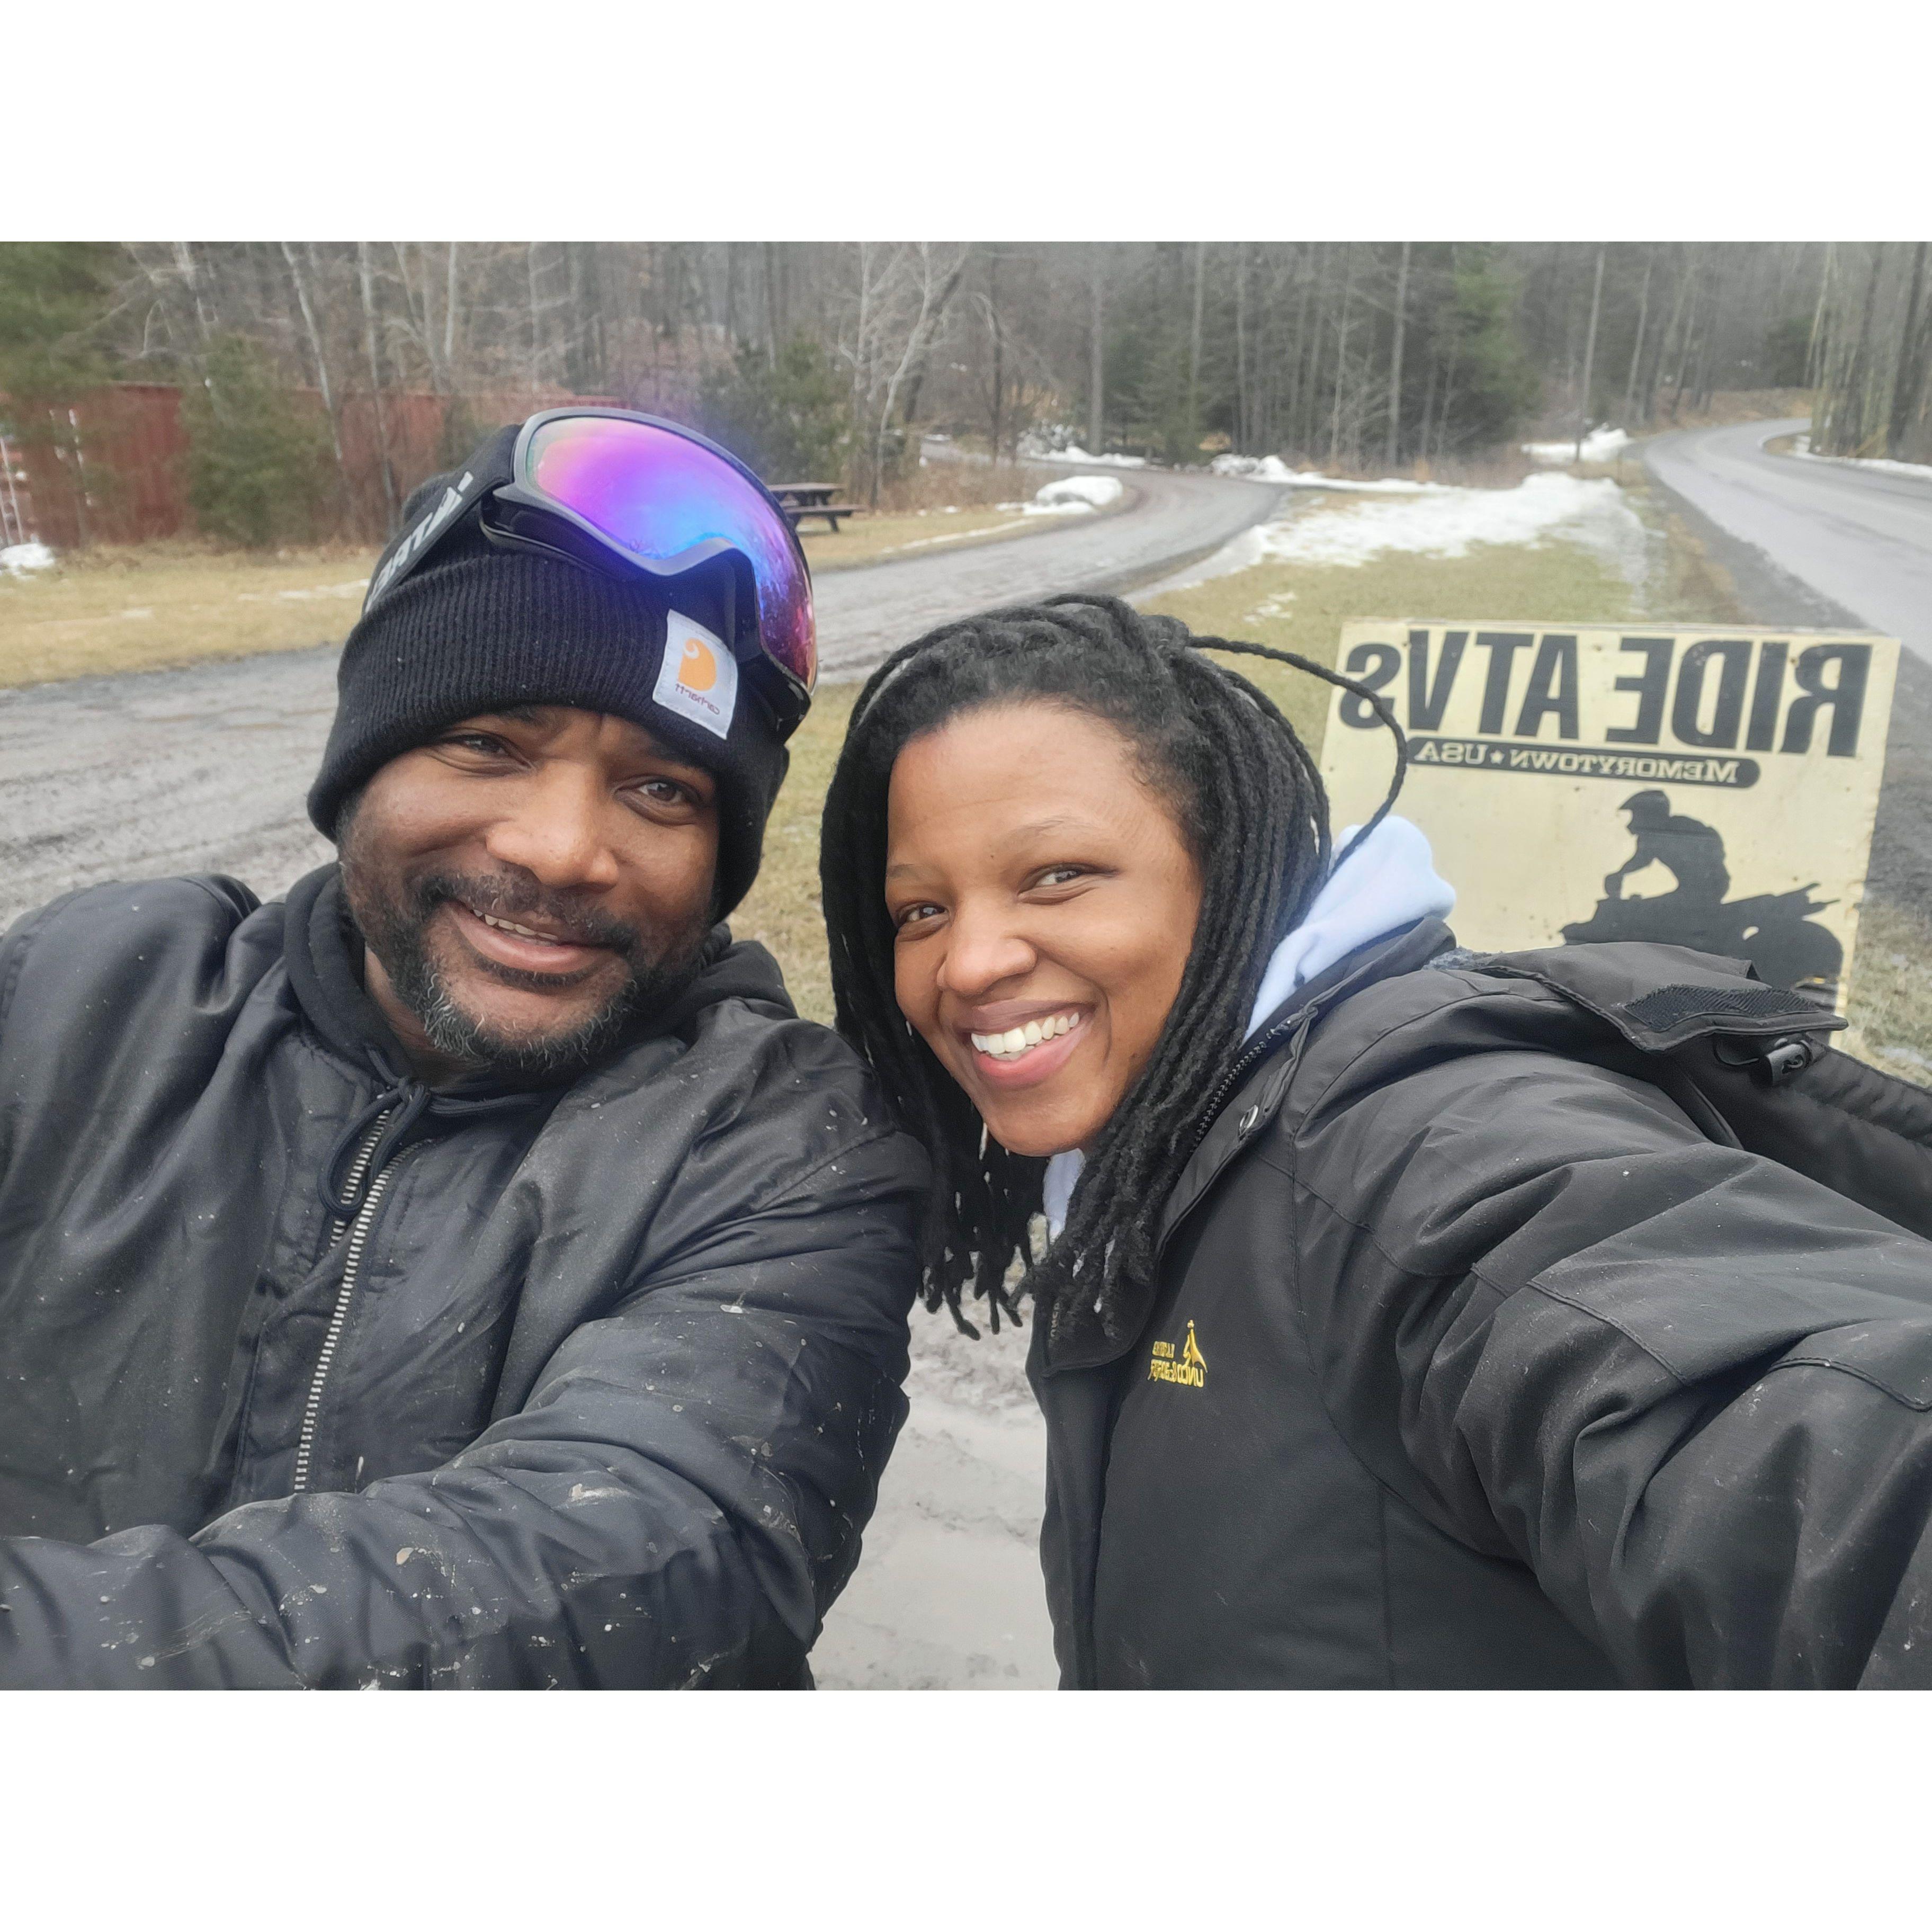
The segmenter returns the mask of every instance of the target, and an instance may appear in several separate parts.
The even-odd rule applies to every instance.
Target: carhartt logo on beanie
[[[343,802],[384,764],[458,719],[514,705],[567,705],[628,718],[718,778],[719,824],[717,909],[721,917],[740,902],[757,874],[765,823],[789,758],[765,704],[740,680],[738,664],[724,642],[695,618],[678,611],[678,579],[658,585],[625,582],[557,559],[491,547],[472,515],[352,629],[339,664],[338,712],[308,806],[313,822],[333,839]],[[454,476],[433,478],[411,496],[405,526],[452,484]]]

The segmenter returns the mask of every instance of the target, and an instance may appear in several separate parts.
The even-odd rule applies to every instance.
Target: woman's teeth
[[[1065,1012],[1033,1022],[1000,1034],[974,1034],[970,1036],[974,1049],[997,1060],[1010,1060],[1022,1056],[1043,1042],[1072,1030],[1081,1022],[1078,1012]]]

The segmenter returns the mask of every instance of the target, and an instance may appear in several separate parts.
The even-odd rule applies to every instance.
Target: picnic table
[[[800,482],[772,484],[769,486],[795,530],[805,517],[823,517],[834,534],[838,532],[840,518],[863,513],[861,506],[836,501],[839,486],[835,483]]]

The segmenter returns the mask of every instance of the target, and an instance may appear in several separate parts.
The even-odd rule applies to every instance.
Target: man
[[[718,924],[747,890],[813,670],[808,587],[794,538],[761,486],[703,440],[620,412],[550,412],[490,440],[460,473],[418,491],[342,656],[339,707],[309,809],[341,856],[266,907],[233,880],[201,878],[80,891],[20,922],[0,946],[0,1685],[608,1687],[801,1684],[822,1616],[848,1576],[899,1420],[922,1162],[834,1035],[795,1018],[773,961]]]

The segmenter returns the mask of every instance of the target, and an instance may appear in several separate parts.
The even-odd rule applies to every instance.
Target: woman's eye
[[[1085,875],[1085,868],[1079,866],[1070,864],[1049,867],[1036,874],[1033,882],[1035,886],[1053,886],[1066,884]]]
[[[911,926],[924,922],[939,916],[941,909],[930,902],[918,902],[901,908],[892,916],[896,929],[903,931]]]

